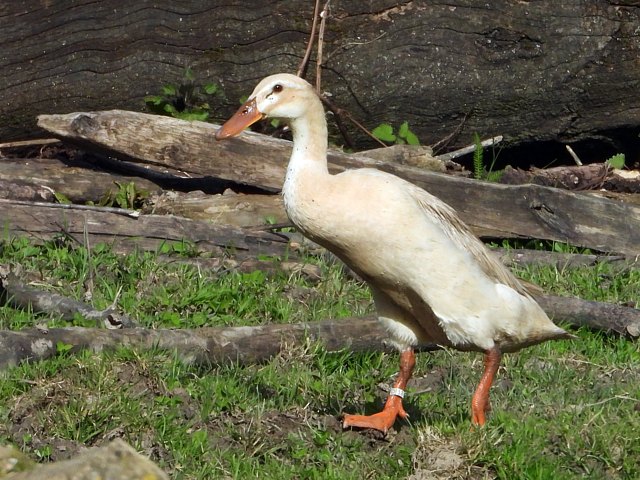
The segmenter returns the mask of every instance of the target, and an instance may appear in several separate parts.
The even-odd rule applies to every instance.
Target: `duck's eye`
[[[280,84],[275,84],[272,91],[275,93],[279,93],[282,92],[283,88],[284,87]]]

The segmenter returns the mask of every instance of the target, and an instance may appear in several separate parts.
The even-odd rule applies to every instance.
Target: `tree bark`
[[[629,133],[640,123],[638,44],[636,29],[640,19],[637,1],[571,0],[560,2],[517,2],[506,0],[482,3],[457,0],[444,2],[401,2],[385,0],[362,2],[333,1],[324,37],[323,89],[332,93],[332,101],[349,111],[371,129],[383,121],[397,126],[406,120],[426,145],[456,133],[449,144],[453,147],[469,144],[475,131],[483,137],[502,135],[510,143],[544,140],[566,142],[616,136],[611,134],[616,128]],[[185,67],[190,66],[202,82],[220,82],[225,95],[211,103],[218,121],[230,114],[261,77],[281,71],[296,72],[308,42],[314,2],[300,0],[236,1],[206,5],[193,0],[183,2],[157,1],[151,6],[134,2],[77,0],[71,9],[65,0],[5,2],[0,10],[0,29],[3,33],[3,51],[0,57],[0,84],[2,88],[0,137],[8,139],[34,135],[36,114],[115,108],[144,109],[143,96],[160,92],[163,84],[182,82]]]
[[[372,167],[387,171],[412,182],[440,198],[457,210],[463,220],[480,236],[503,238],[515,237],[549,239],[604,251],[633,255],[640,253],[640,208],[593,195],[566,191],[537,185],[502,185],[434,173],[410,166],[370,159],[362,155],[349,155],[333,149],[328,156],[330,170],[334,173],[350,168]],[[223,142],[216,142],[213,137],[216,126],[199,122],[187,122],[171,118],[123,111],[110,111],[57,115],[41,115],[38,123],[55,135],[81,145],[130,160],[173,169],[180,168],[192,175],[212,175],[226,180],[243,181],[271,190],[281,189],[292,143],[251,132]]]

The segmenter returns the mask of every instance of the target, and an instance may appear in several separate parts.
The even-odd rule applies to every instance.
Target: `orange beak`
[[[262,113],[258,111],[255,98],[253,98],[244,103],[232,117],[224,123],[220,129],[216,132],[215,136],[216,140],[223,140],[237,135],[243,131],[243,130],[264,117]]]

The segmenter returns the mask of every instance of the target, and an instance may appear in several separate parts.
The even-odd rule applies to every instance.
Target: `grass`
[[[397,354],[330,352],[315,344],[291,346],[265,365],[186,366],[168,352],[120,350],[103,354],[61,352],[56,358],[6,370],[0,384],[0,443],[13,444],[41,463],[66,458],[85,446],[99,445],[120,436],[178,479],[236,478],[320,478],[325,479],[404,478],[422,474],[437,478],[565,479],[582,478],[640,478],[640,354],[639,343],[579,329],[577,341],[546,343],[506,357],[492,392],[492,410],[486,428],[471,430],[468,404],[481,373],[481,355],[448,351],[420,354],[405,406],[412,420],[400,423],[386,438],[371,432],[342,431],[338,418],[341,412],[371,412],[379,408],[386,395],[379,385],[388,385],[396,372]],[[196,328],[201,326],[296,322],[372,312],[367,287],[345,276],[339,266],[311,258],[322,267],[322,280],[317,284],[299,275],[202,271],[194,267],[160,261],[152,252],[118,256],[105,246],[95,246],[91,252],[63,240],[38,246],[16,238],[0,244],[0,262],[21,266],[23,277],[59,293],[82,299],[93,271],[92,301],[97,309],[110,305],[118,288],[123,288],[119,306],[146,327]],[[556,294],[635,305],[640,295],[640,272],[634,269],[618,272],[603,264],[587,269],[526,268],[516,273]],[[67,321],[1,306],[0,328],[19,329],[45,322],[50,326],[69,326]],[[77,318],[72,324],[85,325],[85,319]]]

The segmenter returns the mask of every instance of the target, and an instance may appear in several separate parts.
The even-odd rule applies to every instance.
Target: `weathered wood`
[[[66,198],[75,203],[99,202],[103,198],[111,193],[115,194],[119,188],[118,183],[122,185],[132,182],[136,185],[137,191],[145,191],[149,193],[158,192],[162,189],[156,184],[144,178],[127,176],[93,170],[83,167],[71,167],[60,161],[53,159],[36,158],[27,160],[21,159],[1,159],[0,164],[0,183],[7,186],[0,189],[0,198],[40,201],[44,200],[53,201],[54,197],[54,192],[63,194]],[[30,195],[24,194],[29,187],[34,193]],[[13,189],[10,185],[17,185]],[[18,190],[19,185],[23,187]]]
[[[576,327],[581,326],[596,330],[615,333],[626,337],[635,338],[640,337],[640,310],[618,305],[586,300],[570,297],[562,297],[542,295],[535,297],[540,305],[556,323],[563,322]]]
[[[284,255],[288,247],[288,239],[278,235],[256,230],[248,230],[225,225],[220,225],[168,215],[140,215],[129,210],[79,207],[53,204],[41,204],[0,200],[0,222],[11,235],[26,235],[40,240],[66,234],[82,245],[85,228],[92,246],[102,242],[113,245],[115,252],[123,244],[129,249],[134,246],[144,250],[152,250],[156,251],[166,244],[187,242],[191,247],[201,251],[215,252],[223,256],[228,249],[241,257],[243,252],[250,252],[252,258],[259,254],[272,255]]]
[[[561,270],[565,268],[577,268],[592,267],[599,264],[606,264],[611,265],[614,270],[623,270],[633,268],[637,268],[638,262],[638,257],[631,257],[620,255],[577,254],[525,249],[512,249],[496,248],[492,250],[501,260],[506,265],[511,267],[515,266],[538,265],[551,266]]]
[[[561,188],[569,190],[583,190],[598,189],[602,187],[606,179],[614,174],[613,169],[603,163],[577,166],[566,166],[542,169],[532,169],[528,171],[507,167],[500,179],[500,183],[506,184],[517,185],[531,183],[535,184]]]
[[[41,360],[56,355],[56,344],[61,343],[73,346],[72,351],[87,349],[95,351],[111,350],[123,346],[135,349],[157,348],[176,352],[183,361],[189,363],[222,364],[230,361],[243,364],[264,362],[284,349],[303,344],[307,339],[323,343],[328,350],[377,351],[387,348],[383,342],[389,335],[375,317],[352,317],[343,319],[294,324],[269,324],[260,326],[205,328],[189,330],[146,329],[140,328],[114,330],[92,329],[76,327],[50,329],[45,332],[38,329],[29,329],[18,331],[0,330],[0,369],[15,365],[23,361]],[[640,337],[640,310],[621,306],[572,298],[545,296],[536,296],[537,300],[555,322],[598,329],[632,338]],[[421,350],[436,350],[436,345],[422,345]]]
[[[359,155],[349,155],[334,150],[329,153],[330,170],[335,173],[348,168],[371,167],[390,172],[411,181],[442,199],[456,209],[462,218],[479,236],[537,238],[565,242],[598,250],[633,255],[640,253],[640,208],[596,196],[535,185],[501,185],[444,175],[409,166],[375,160]],[[119,111],[39,116],[39,124],[55,135],[108,151],[112,154],[173,168],[182,168],[192,174],[207,174],[230,180],[245,180],[266,188],[281,189],[291,148],[290,142],[248,132],[226,142],[215,142],[212,138],[217,126],[195,122],[190,123],[170,118]]]
[[[609,133],[620,126],[630,131],[640,123],[640,98],[636,93],[640,72],[637,61],[637,27],[640,17],[636,1],[574,0],[559,2],[515,2],[507,0],[480,3],[455,0],[444,2],[353,2],[333,0],[324,39],[323,89],[333,93],[333,101],[373,127],[384,121],[397,126],[406,119],[426,145],[459,131],[451,146],[467,145],[476,131],[483,137],[503,134],[510,143],[535,139],[568,142]],[[0,83],[3,87],[3,100],[0,104],[0,138],[11,139],[33,133],[35,114],[113,108],[143,109],[143,96],[159,92],[165,83],[181,83],[185,66],[191,66],[201,82],[220,81],[226,97],[212,103],[220,120],[237,108],[239,98],[249,93],[259,78],[278,71],[296,71],[309,38],[313,3],[306,0],[213,2],[204,8],[201,1],[190,0],[179,3],[163,0],[154,3],[152,8],[135,2],[103,1],[76,0],[72,9],[66,1],[3,2],[0,12],[0,29],[3,35],[3,53],[0,57]]]
[[[90,150],[96,150],[109,155],[115,155],[124,160],[144,163],[192,175],[211,175],[220,179],[231,180],[277,191],[281,188],[291,146],[284,140],[272,139],[268,143],[276,148],[267,158],[261,157],[259,151],[253,150],[249,156],[244,143],[227,142],[223,144],[215,140],[214,135],[219,126],[201,122],[188,122],[169,117],[118,110],[113,111],[77,113],[58,115],[39,115],[38,125],[55,135],[64,138]],[[263,136],[255,135],[250,138],[258,145],[264,145]]]
[[[88,449],[71,459],[37,466],[31,470],[13,473],[7,477],[7,480],[40,480],[44,479],[59,480],[85,480],[104,479],[137,480],[143,479],[154,480],[168,480],[168,475],[147,458],[143,456],[121,439],[117,439],[105,446]]]
[[[319,322],[295,324],[272,324],[259,326],[188,329],[145,329],[139,328],[115,330],[91,329],[78,327],[52,328],[45,333],[38,329],[29,329],[18,331],[0,330],[0,368],[16,365],[22,361],[41,360],[56,355],[56,346],[59,342],[73,346],[72,352],[87,349],[95,351],[112,350],[122,346],[140,350],[156,348],[176,352],[185,363],[212,364],[222,364],[230,362],[245,364],[264,362],[288,346],[303,345],[307,339],[323,342],[329,350],[349,349],[355,351],[373,351],[385,348],[382,342],[381,329],[377,320],[372,318],[349,318]]]
[[[187,194],[183,194],[176,192],[166,192],[160,195],[152,197],[142,211],[157,214],[171,214],[193,219],[206,220],[214,223],[248,227],[264,225],[268,222],[280,224],[288,221],[284,208],[282,197],[278,195],[249,195],[239,194],[207,195],[198,190]]]
[[[78,314],[89,320],[95,321],[97,326],[103,326],[107,328],[118,328],[135,326],[135,322],[128,316],[117,312],[113,305],[103,310],[97,310],[90,305],[65,296],[32,287],[24,283],[4,265],[0,265],[0,300],[13,308],[23,309],[37,313],[45,313],[69,321],[73,320]]]

